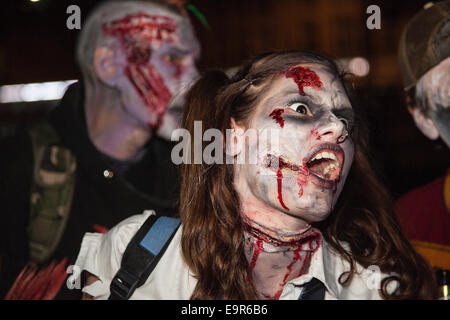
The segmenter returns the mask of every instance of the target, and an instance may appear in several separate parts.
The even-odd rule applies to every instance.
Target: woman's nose
[[[340,143],[344,142],[347,136],[348,136],[347,127],[344,121],[340,119],[333,114],[330,114],[327,118],[323,120],[320,126],[317,131],[321,139],[322,140],[333,143]]]

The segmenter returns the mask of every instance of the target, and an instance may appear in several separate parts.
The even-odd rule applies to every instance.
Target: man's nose
[[[317,129],[318,135],[320,136],[321,140],[333,143],[343,143],[348,135],[346,124],[345,125],[344,121],[335,116],[335,115],[331,113],[324,119],[323,119],[320,125]]]

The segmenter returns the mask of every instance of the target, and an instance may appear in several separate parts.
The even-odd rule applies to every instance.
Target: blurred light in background
[[[27,102],[38,101],[57,100],[61,99],[68,86],[78,80],[68,80],[66,81],[59,81],[36,83],[23,84],[9,85],[0,86],[0,103]]]
[[[358,77],[364,77],[368,75],[370,71],[370,64],[368,60],[366,58],[362,57],[354,57],[350,58],[343,58],[336,60],[338,67],[346,73],[350,73]]]
[[[39,0],[30,0],[30,2],[39,2]]]
[[[362,57],[355,57],[351,59],[350,60],[348,64],[349,71],[355,75],[361,77],[367,76],[369,73],[370,69],[370,65],[367,59],[366,59]]]

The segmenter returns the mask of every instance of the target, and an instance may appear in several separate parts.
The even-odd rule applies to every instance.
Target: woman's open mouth
[[[341,173],[344,161],[344,153],[341,147],[337,144],[325,143],[314,148],[304,162],[310,174],[314,184],[324,188],[333,189],[340,178]]]
[[[312,183],[320,187],[328,189],[334,189],[336,184],[340,177],[344,161],[344,152],[338,144],[325,143],[317,146],[310,153],[307,157],[302,160],[302,165],[297,165],[286,160],[282,157],[271,154],[266,154],[264,161],[265,166],[275,171],[279,170],[288,169],[305,176],[309,176]]]

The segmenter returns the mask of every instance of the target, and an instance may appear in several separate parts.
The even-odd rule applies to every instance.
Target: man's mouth
[[[312,182],[320,187],[329,188],[334,188],[336,183],[340,178],[341,173],[344,161],[344,153],[341,147],[335,144],[325,143],[314,148],[308,157],[304,161],[309,172],[313,176]]]

